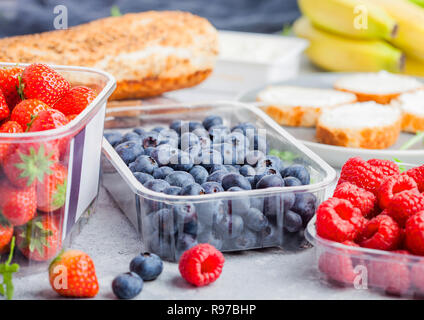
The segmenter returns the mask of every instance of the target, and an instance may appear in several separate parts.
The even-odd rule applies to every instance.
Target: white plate
[[[319,155],[332,166],[340,168],[348,159],[354,156],[359,156],[367,160],[372,158],[389,159],[389,160],[398,159],[405,163],[409,163],[418,165],[424,163],[424,144],[418,143],[407,150],[399,150],[402,145],[415,135],[402,132],[396,144],[387,149],[381,150],[377,150],[354,148],[349,148],[329,145],[318,143],[315,138],[315,128],[292,127],[284,126],[285,129],[312,150]],[[335,80],[342,76],[347,75],[347,73],[314,73],[316,74],[303,75],[289,80],[273,83],[271,85],[289,85],[319,88],[332,88]],[[259,88],[253,89],[240,94],[237,100],[244,102],[255,102],[258,92],[270,84],[268,84]]]

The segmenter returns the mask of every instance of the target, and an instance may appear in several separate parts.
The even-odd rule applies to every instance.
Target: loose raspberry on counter
[[[404,255],[406,257],[397,257],[390,261],[384,260],[371,260],[367,267],[368,273],[369,285],[386,291],[386,293],[397,295],[402,295],[407,293],[411,283],[411,276],[408,265],[408,251],[403,250],[394,251],[392,252]]]
[[[389,160],[377,159],[371,159],[366,162],[371,165],[380,169],[386,177],[396,176],[400,174],[399,166],[394,162]]]
[[[424,192],[424,165],[422,165],[422,166],[410,169],[404,173],[414,179],[417,184],[420,191],[420,192]]]
[[[188,282],[196,286],[205,286],[217,280],[221,274],[225,260],[221,252],[211,245],[206,243],[202,244],[199,244],[184,252],[179,261],[179,270],[183,278]]]
[[[401,230],[397,223],[390,216],[384,215],[380,215],[368,221],[359,237],[359,242],[360,246],[373,249],[386,250],[393,250],[397,249],[401,240]]]
[[[407,219],[414,214],[424,209],[424,197],[423,195],[410,190],[411,191],[403,191],[395,195],[390,202],[387,208],[389,215],[402,227],[404,227]]]
[[[344,183],[339,184],[335,191],[333,197],[341,199],[349,200],[355,207],[361,210],[363,216],[366,216],[371,213],[374,209],[376,202],[376,196],[372,193],[356,186],[348,182],[344,182]]]
[[[365,161],[359,157],[351,158],[343,165],[340,176],[339,183],[348,182],[366,190],[371,192],[376,195],[377,190],[386,176],[381,169],[370,164]]]
[[[350,201],[336,198],[330,198],[321,204],[317,211],[316,227],[318,235],[326,239],[338,242],[343,242],[347,240],[354,240],[362,229],[366,221],[359,209],[354,207]]]
[[[386,209],[394,196],[400,192],[410,190],[419,193],[417,183],[410,177],[406,175],[402,175],[398,176],[394,176],[389,178],[385,180],[378,190],[378,197],[379,205],[381,209]]]
[[[420,255],[424,255],[424,210],[415,214],[408,219],[406,223],[405,230],[405,245],[408,250],[415,254]]]

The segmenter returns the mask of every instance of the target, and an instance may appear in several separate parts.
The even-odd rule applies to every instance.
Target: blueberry
[[[251,208],[254,208],[262,212],[263,212],[264,204],[264,198],[260,197],[250,197]]]
[[[134,131],[133,132],[139,135],[140,136],[146,132],[143,128],[136,128],[132,130]]]
[[[174,144],[174,147],[178,147],[179,136],[177,132],[175,130],[169,129],[165,129],[161,131],[160,131],[158,136],[159,138],[160,144],[163,144],[162,141],[176,141],[174,142],[178,145],[175,146]]]
[[[208,130],[211,137],[212,143],[216,144],[217,143],[222,143],[226,136],[230,134],[231,133],[229,128],[227,126],[221,125],[217,125],[210,127],[209,130]]]
[[[237,125],[230,130],[233,132],[239,132],[248,137],[251,136],[255,135],[257,133],[257,129],[254,124],[248,122],[244,122]]]
[[[171,123],[170,128],[171,129],[175,131],[176,131],[180,136],[182,127],[187,125],[187,130],[188,128],[188,123],[181,120],[176,120]]]
[[[302,184],[300,180],[294,177],[290,176],[284,178],[285,186],[289,187],[296,186],[301,186]]]
[[[180,193],[182,189],[183,188],[175,186],[171,186],[163,190],[163,193],[170,195],[180,195]]]
[[[222,185],[225,191],[233,187],[239,187],[242,189],[247,190],[251,190],[251,186],[248,180],[243,176],[237,173],[227,173],[222,179]]]
[[[206,182],[202,184],[203,189],[204,189],[206,194],[210,194],[214,193],[223,192],[224,190],[221,184],[216,182]]]
[[[134,172],[133,174],[138,181],[142,184],[146,183],[147,181],[154,180],[154,177],[149,174],[141,172]]]
[[[184,151],[188,150],[190,147],[199,145],[199,137],[196,135],[190,132],[187,132],[182,134],[179,142],[180,149]]]
[[[121,141],[123,136],[120,132],[116,131],[112,131],[110,132],[106,132],[105,131],[104,136],[109,143],[114,147],[115,146]]]
[[[211,166],[209,170],[210,175],[211,174],[215,172],[220,170],[227,171],[228,171],[225,165],[221,164],[215,164],[211,165]]]
[[[172,240],[174,239],[174,236],[168,235],[163,235],[165,234],[158,232],[160,231],[155,231],[149,236],[148,241],[149,241],[148,246],[152,252],[154,252],[160,256],[162,258],[166,259],[171,260],[175,259],[173,248]]]
[[[196,183],[201,184],[205,183],[209,175],[208,171],[203,167],[198,165],[197,165],[193,167],[189,172],[193,177],[196,182]]]
[[[275,169],[279,172],[281,172],[284,167],[284,165],[282,161],[279,157],[271,155],[267,155],[266,157],[258,162],[257,167],[265,167],[270,168],[270,167]]]
[[[187,202],[187,203],[179,205],[175,205],[172,210],[173,211],[175,224],[178,226],[178,230],[182,231],[184,233],[189,234],[193,236],[197,236],[198,224],[198,217],[195,205]]]
[[[200,184],[196,183],[192,184],[189,184],[182,188],[180,195],[188,196],[193,195],[200,195],[205,194],[205,190],[202,188]]]
[[[239,168],[238,170],[237,166],[233,165],[224,165],[224,166],[228,173],[239,173]]]
[[[210,137],[199,136],[199,147],[202,149],[209,149],[212,143],[210,139],[208,138]]]
[[[128,164],[128,168],[133,172],[136,172],[136,163],[134,162],[130,162],[132,163]]]
[[[278,229],[274,226],[270,224],[261,232],[262,238],[262,244],[264,247],[269,246],[274,246],[279,244],[279,238]]]
[[[154,150],[155,150],[157,149],[153,147],[149,147],[144,149],[144,154],[147,155],[151,156]]]
[[[228,174],[228,172],[223,170],[219,170],[214,172],[207,178],[208,183],[209,182],[216,182],[221,184],[222,182],[223,177]]]
[[[216,231],[224,240],[236,238],[241,235],[244,229],[244,225],[243,220],[239,215],[231,215],[224,213],[217,217],[216,226]]]
[[[236,147],[229,143],[223,143],[219,145],[214,146],[216,147],[215,148],[219,147],[221,151],[223,162],[226,165],[239,164],[244,164],[245,152],[245,150]]]
[[[153,147],[157,147],[159,144],[159,136],[157,132],[153,131],[149,132],[147,132],[140,136],[140,137],[142,141],[142,145],[144,148]]]
[[[284,227],[288,232],[293,233],[297,232],[301,229],[303,224],[302,219],[300,215],[292,211],[288,210],[284,215]]]
[[[301,216],[303,221],[303,225],[306,226],[309,221],[311,220],[315,213],[317,204],[317,199],[315,195],[311,193],[297,193],[296,196],[295,202],[292,208],[290,209]]]
[[[248,211],[250,207],[250,201],[249,197],[234,197],[232,200],[228,200],[228,213],[233,214],[235,214],[239,215],[243,217]],[[242,191],[244,190],[238,187],[233,187],[227,190],[230,192],[237,192]]]
[[[209,137],[210,138],[209,132],[204,128],[202,126],[201,128],[199,127],[192,131],[192,133],[199,137],[200,138],[208,138],[210,141]]]
[[[237,250],[244,250],[253,248],[257,247],[259,243],[257,234],[251,231],[252,230],[245,229],[243,233],[239,236],[236,239],[227,241],[226,246],[229,248]]]
[[[256,189],[256,185],[264,176],[271,175],[277,175],[281,177],[279,172],[276,169],[272,168],[261,167],[257,169],[257,174],[255,175],[254,182],[255,187]]]
[[[159,256],[153,253],[145,252],[135,257],[130,263],[130,271],[135,273],[145,281],[150,281],[155,279],[162,273],[163,269],[163,263]]]
[[[171,235],[176,234],[178,230],[178,226],[175,219],[174,214],[171,209],[165,208],[163,208],[151,214],[150,219],[151,226],[155,231],[159,231],[161,235],[162,234],[167,235]]]
[[[310,175],[307,169],[303,166],[298,164],[295,164],[288,167],[281,171],[282,176],[285,177],[294,177],[300,180],[303,185],[308,185],[310,182]]]
[[[226,209],[223,202],[219,200],[212,202],[201,202],[196,204],[196,210],[198,214],[198,218],[201,225],[206,226],[211,226],[218,215],[224,212],[226,212]]]
[[[157,163],[161,166],[169,165],[171,163],[171,159],[179,154],[179,150],[172,146],[167,144],[163,144],[165,145],[160,145],[151,152],[150,156],[155,159]]]
[[[232,145],[234,147],[241,148],[246,151],[249,149],[249,141],[246,136],[239,132],[232,132],[231,134],[227,135],[224,139],[224,143],[228,143]]]
[[[177,186],[182,188],[188,185],[195,183],[195,181],[193,177],[187,172],[183,171],[174,171],[174,172],[168,175],[165,179],[169,184],[173,186]]]
[[[206,231],[198,235],[198,243],[208,243],[215,247],[217,250],[221,250],[223,245],[223,240],[218,237],[215,233],[210,231]]]
[[[197,236],[195,236],[188,234],[180,234],[176,240],[176,259],[179,260],[180,256],[186,251],[190,249],[198,244],[197,240]]]
[[[123,143],[129,141],[140,141],[140,137],[137,133],[133,132],[129,132],[125,134],[122,139],[120,143]]]
[[[272,195],[274,196],[269,196],[264,198],[263,203],[263,212],[267,217],[270,222],[275,223],[280,223],[277,221],[279,216],[281,216],[284,212],[284,203],[283,196],[281,195]]]
[[[158,165],[154,158],[151,157],[146,155],[139,155],[134,162],[135,163],[134,168],[136,172],[143,172],[149,174],[153,174],[154,169],[159,167],[158,166]]]
[[[164,126],[158,126],[154,128],[150,131],[153,131],[159,133],[167,128],[163,127]]]
[[[278,175],[266,175],[259,180],[256,186],[256,189],[264,189],[274,187],[284,187],[284,180]]]
[[[239,171],[240,173],[241,174],[246,177],[249,176],[254,176],[256,175],[256,171],[252,166],[248,165],[245,165],[241,167]]]
[[[114,295],[120,299],[131,299],[135,297],[142,291],[143,287],[143,279],[133,272],[129,272],[120,275],[115,278],[112,283],[112,288]]]
[[[208,130],[212,127],[214,126],[218,126],[223,124],[223,121],[221,117],[220,116],[213,115],[206,117],[203,121],[203,125],[206,130]]]
[[[139,141],[126,141],[128,142],[121,143],[115,147],[115,150],[122,159],[127,165],[132,162],[139,156],[144,154],[144,151]]]
[[[214,165],[218,164],[222,164],[222,158],[221,153],[215,150],[211,149],[203,149],[197,157],[195,157],[194,161],[196,164],[200,164],[207,169],[209,169]]]
[[[164,192],[162,191],[171,185],[166,181],[161,179],[153,179],[155,180],[150,180],[146,181],[143,185],[147,188],[153,191],[158,192]]]
[[[265,154],[261,151],[255,150],[251,150],[247,152],[245,158],[245,163],[252,166],[256,166],[259,161],[265,158]]]
[[[259,151],[260,152],[264,154],[267,154],[269,150],[269,147],[266,136],[262,135],[255,135],[253,138],[253,150]]]
[[[194,166],[193,159],[190,155],[189,153],[182,151],[178,150],[177,154],[172,155],[170,158],[170,165],[174,170],[179,171],[188,171]]]
[[[286,211],[292,208],[295,202],[295,200],[296,198],[294,193],[290,192],[288,193],[284,193],[281,195],[283,199],[284,209],[284,211]]]
[[[164,167],[158,167],[154,168],[153,173],[153,177],[156,179],[165,179],[167,175],[168,175],[175,171],[171,168],[167,166],[162,166]]]
[[[250,208],[245,215],[244,218],[245,223],[247,227],[254,231],[258,232],[262,231],[266,228],[268,224],[268,220],[264,214],[262,212],[255,208]]]

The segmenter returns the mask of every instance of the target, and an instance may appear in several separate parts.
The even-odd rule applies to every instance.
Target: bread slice
[[[416,133],[419,131],[424,131],[424,90],[419,90],[411,93],[407,93],[400,95],[397,99],[393,101],[393,105],[401,108],[402,112],[402,130],[407,132]]]
[[[360,102],[367,101],[374,101],[381,104],[387,104],[391,102],[391,100],[397,97],[402,93],[409,92],[424,88],[424,83],[421,82],[414,78],[409,76],[393,74],[385,71],[383,71],[376,73],[361,73],[349,75],[341,78],[336,81],[334,85],[335,89],[342,91],[354,93]]]
[[[105,18],[64,30],[59,30],[37,34],[0,39],[0,61],[6,62],[27,63],[41,62],[51,64],[93,67],[105,70],[113,75],[117,81],[117,88],[110,99],[136,99],[154,96],[172,90],[194,86],[208,77],[212,72],[218,53],[218,35],[216,29],[205,19],[186,12],[170,11],[150,11],[145,12]]]
[[[356,102],[356,98],[354,94],[341,92],[331,89],[321,89],[290,86],[270,86],[259,92],[257,96],[257,101],[263,102],[265,106],[263,108],[265,112],[281,125],[292,126],[314,127],[320,114],[324,109],[331,108],[344,104]]]
[[[318,121],[316,131],[316,137],[319,142],[327,144],[353,148],[382,149],[388,148],[396,142],[401,130],[401,122],[402,118],[400,109],[396,107],[381,105],[374,102],[361,102],[342,106],[323,112]]]

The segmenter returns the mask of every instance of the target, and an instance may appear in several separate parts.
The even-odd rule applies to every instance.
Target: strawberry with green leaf
[[[3,277],[3,281],[0,285],[0,295],[6,296],[6,299],[11,300],[14,294],[13,277],[13,273],[19,272],[19,265],[15,263],[11,264],[15,246],[15,237],[13,237],[10,244],[10,250],[8,260],[4,263],[0,265],[0,273]]]
[[[24,131],[28,131],[28,124],[30,124],[33,117],[42,111],[50,109],[50,107],[42,101],[34,99],[29,99],[21,102],[14,108],[11,114],[10,120],[14,121],[20,124],[23,130]]]
[[[41,261],[46,261],[51,259],[58,253],[61,248],[61,231],[56,220],[53,216],[43,215],[35,218],[27,224],[17,229],[17,242],[18,248],[22,254],[30,260]]]
[[[53,173],[45,177],[44,181],[42,183],[38,183],[36,188],[37,196],[37,206],[38,210],[45,212],[52,212],[62,207],[65,203],[66,198],[67,176],[67,170],[64,166],[59,163],[57,163],[51,168]]]
[[[14,67],[12,68],[0,68],[0,88],[4,95],[8,106],[11,111],[21,100],[18,92],[19,82],[19,78],[23,72],[23,68],[19,67]]]
[[[9,247],[9,245],[13,236],[14,227],[13,229],[13,227],[7,219],[0,213],[0,255],[8,251]]]
[[[36,214],[37,203],[36,202],[36,190],[34,186],[26,188],[17,188],[5,180],[0,182],[0,210],[4,217],[14,226],[19,226],[24,224],[31,220]]]
[[[12,121],[7,121],[0,126],[0,133],[23,133],[22,127],[16,122]],[[0,145],[0,163],[1,163],[6,155],[16,149],[17,145],[18,144],[8,143],[3,143],[1,144]]]
[[[60,111],[67,116],[75,114],[79,114],[95,99],[97,94],[93,89],[83,86],[76,86],[68,92],[59,100],[51,107]]]
[[[1,89],[0,90],[0,121],[8,118],[10,114],[10,111],[8,105],[6,101],[5,95],[3,93]]]

